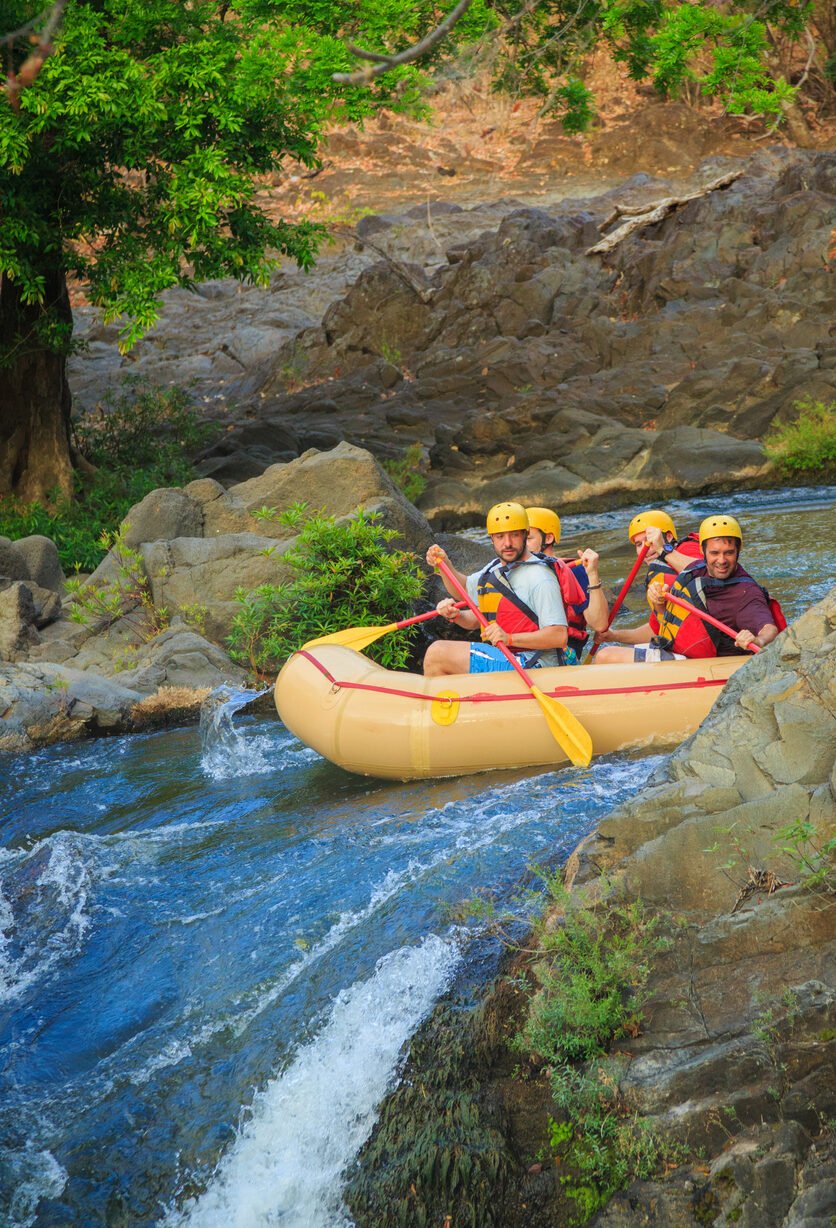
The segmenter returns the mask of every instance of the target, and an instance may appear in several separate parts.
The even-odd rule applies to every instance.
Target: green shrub
[[[567,907],[568,897],[557,876],[547,879],[548,899],[566,908],[562,924],[556,928],[535,927],[539,959],[535,969],[539,984],[518,1044],[543,1056],[551,1065],[588,1059],[602,1052],[609,1041],[634,1030],[641,1018],[642,992],[650,971],[650,958],[665,942],[654,934],[659,919],[647,916],[641,901],[618,906],[612,904],[602,911],[585,907]]]
[[[632,1111],[620,1092],[617,1061],[603,1056],[614,1039],[637,1030],[653,958],[668,942],[656,933],[660,919],[648,915],[641,901],[620,905],[611,901],[596,908],[573,905],[557,876],[546,879],[549,899],[563,909],[562,923],[556,927],[542,919],[535,925],[538,987],[531,997],[527,1019],[515,1040],[515,1048],[540,1055],[550,1068],[552,1095],[561,1120],[550,1120],[549,1146],[561,1160],[561,1184],[576,1206],[576,1223],[583,1223],[631,1180],[648,1176],[669,1150],[653,1128]]]
[[[260,586],[249,594],[240,589],[235,595],[241,607],[233,622],[229,643],[232,658],[247,664],[260,677],[274,674],[288,656],[308,640],[350,627],[383,625],[407,617],[412,603],[422,593],[423,580],[414,555],[388,547],[397,532],[381,527],[378,515],[359,509],[356,516],[341,523],[321,513],[308,512],[305,504],[298,504],[278,516],[279,521],[299,530],[297,542],[282,555],[282,565],[289,565],[297,575],[288,583]],[[368,655],[389,668],[405,668],[410,658],[410,635],[409,631],[384,636],[368,649]]]
[[[80,416],[73,425],[78,449],[97,469],[92,474],[77,474],[75,496],[72,500],[57,494],[45,503],[26,504],[11,496],[0,500],[0,535],[15,539],[38,533],[55,541],[64,571],[93,571],[105,554],[104,536],[114,531],[132,506],[158,487],[184,485],[196,475],[186,455],[208,440],[213,428],[203,423],[182,389],[137,391],[136,381],[127,381],[120,393],[105,399],[104,405]]]
[[[794,404],[799,413],[794,421],[774,426],[763,440],[767,454],[783,471],[828,477],[836,468],[836,402],[825,403],[807,398]]]
[[[418,443],[412,443],[400,457],[381,461],[382,467],[409,501],[415,502],[426,489],[427,481],[424,471],[426,467],[422,446]]]

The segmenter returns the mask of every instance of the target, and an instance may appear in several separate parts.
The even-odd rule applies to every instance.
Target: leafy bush
[[[764,445],[768,456],[784,471],[827,477],[836,469],[836,402],[825,403],[808,398],[795,403],[795,407],[799,412],[797,418],[790,422],[774,426],[764,439]]]
[[[307,511],[306,504],[297,504],[277,517],[280,522],[299,530],[297,542],[282,555],[282,564],[290,566],[296,574],[288,584],[262,585],[249,594],[240,589],[235,595],[241,607],[234,619],[229,640],[231,657],[247,664],[259,676],[273,675],[291,653],[312,638],[350,627],[386,624],[406,617],[412,602],[422,593],[423,581],[413,554],[388,548],[396,533],[379,525],[379,515],[359,509],[355,517],[338,523],[334,517]],[[381,637],[368,651],[368,655],[388,668],[404,668],[409,662],[410,632]]]
[[[74,500],[58,495],[46,505],[38,502],[28,505],[12,497],[0,499],[0,535],[15,539],[37,533],[55,541],[64,571],[93,571],[106,552],[105,538],[122,522],[128,510],[155,488],[184,484],[196,476],[186,454],[207,440],[213,428],[202,422],[182,389],[154,390],[138,393],[134,382],[128,382],[121,392],[74,423],[78,449],[97,468],[93,474],[77,475]]]
[[[515,1040],[515,1048],[540,1055],[551,1069],[552,1095],[563,1120],[550,1122],[550,1147],[561,1156],[564,1192],[575,1201],[578,1223],[582,1223],[607,1202],[612,1193],[637,1178],[649,1176],[666,1150],[665,1143],[629,1107],[620,1093],[617,1064],[604,1056],[607,1046],[620,1035],[636,1034],[653,956],[667,944],[656,932],[659,919],[648,916],[641,901],[620,905],[611,902],[598,908],[570,906],[569,897],[558,876],[546,878],[549,900],[562,908],[561,924],[556,927],[543,918],[534,926],[538,959],[535,970],[539,984],[530,1001],[528,1017]]]
[[[650,971],[649,956],[657,950],[662,940],[653,935],[659,920],[647,916],[640,901],[627,905],[608,907],[605,915],[591,908],[567,907],[568,895],[557,877],[547,878],[549,900],[567,908],[561,925],[553,930],[540,923],[536,928],[539,960],[535,968],[540,987],[532,999],[530,1012],[518,1044],[535,1051],[553,1065],[588,1059],[602,1052],[610,1040],[634,1030],[641,1017],[642,990]]]
[[[427,481],[424,471],[426,464],[422,447],[419,443],[413,443],[397,459],[385,459],[381,462],[382,467],[409,501],[415,502],[426,489]]]
[[[157,480],[157,486],[182,484],[193,478],[193,469],[186,456],[207,441],[213,429],[199,417],[184,389],[177,387],[139,392],[137,379],[128,379],[118,394],[107,394],[102,404],[80,416],[75,422],[74,431],[79,451],[95,466],[116,470],[127,475],[138,470]]]

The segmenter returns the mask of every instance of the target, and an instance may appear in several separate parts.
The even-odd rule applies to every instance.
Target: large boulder
[[[236,599],[237,590],[251,591],[263,584],[278,584],[290,578],[289,569],[281,565],[281,557],[291,543],[249,533],[235,533],[206,538],[178,538],[170,541],[146,543],[141,548],[144,567],[149,579],[152,600],[155,606],[167,609],[171,617],[179,611],[193,611],[202,622],[208,637],[222,643],[229,633],[232,619],[239,609]]]
[[[400,492],[369,451],[342,441],[330,451],[309,450],[296,460],[271,467],[258,477],[230,488],[229,494],[251,513],[265,507],[281,512],[298,503],[306,503],[309,509],[337,517],[352,515],[360,505],[380,512],[385,524],[396,529],[401,537],[400,545],[419,550],[431,541],[431,531],[425,519]]]
[[[712,916],[729,906],[729,881],[717,866],[734,856],[745,879],[746,864],[761,865],[776,859],[775,832],[794,822],[810,822],[823,833],[833,814],[833,750],[836,738],[836,588],[730,678],[707,720],[678,750],[639,798],[603,820],[588,854],[603,870],[618,865],[633,892],[662,907],[675,898],[678,909],[699,916]],[[717,843],[718,815],[734,835],[715,854],[704,851]],[[785,877],[792,877],[790,867],[784,866]]]
[[[182,537],[201,537],[203,533],[203,518],[200,504],[184,491],[176,488],[159,488],[149,493],[126,514],[122,527],[125,545],[133,547],[145,542],[156,542]]]
[[[119,680],[122,685],[150,695],[161,688],[185,688],[196,690],[229,684],[242,685],[246,679],[246,670],[232,663],[226,653],[197,632],[180,623],[172,626],[138,649],[134,667],[119,674]]]
[[[39,636],[36,627],[37,614],[31,587],[18,580],[0,591],[0,661],[13,661],[26,654],[30,646],[39,643]]]
[[[0,666],[0,752],[24,751],[60,740],[74,740],[97,733],[114,733],[130,728],[132,706],[143,698],[141,694],[112,680],[55,664],[26,663]]]
[[[33,535],[11,542],[11,549],[21,560],[26,573],[25,577],[35,582],[39,587],[59,594],[63,591],[64,575],[56,545],[51,539],[41,535]]]

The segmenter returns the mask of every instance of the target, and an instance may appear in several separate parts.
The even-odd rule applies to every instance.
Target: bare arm
[[[609,641],[625,645],[646,643],[654,633],[648,621],[637,627],[619,630],[610,629],[603,638]]]
[[[478,621],[472,611],[465,609],[460,609],[455,601],[448,597],[438,602],[436,608],[441,616],[465,630],[472,630],[479,626]]]
[[[775,639],[779,632],[777,626],[768,622],[764,627],[761,628],[757,635],[748,630],[741,630],[738,634],[735,640],[735,646],[741,648],[746,648],[749,644],[753,644],[757,647],[764,647]]]
[[[598,571],[599,555],[593,550],[587,549],[579,553],[580,561],[587,573],[589,580],[589,601],[584,616],[587,626],[601,636],[607,629],[609,610],[608,604],[602,589]]]
[[[483,639],[495,645],[501,642],[516,649],[535,650],[562,649],[566,647],[568,640],[568,628],[564,625],[551,625],[542,627],[535,631],[507,633],[494,620],[483,631]]]

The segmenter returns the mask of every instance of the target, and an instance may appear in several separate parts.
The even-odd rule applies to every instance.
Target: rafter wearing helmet
[[[527,545],[529,522],[525,508],[517,502],[503,502],[489,509],[485,525],[496,555],[488,566],[467,576],[457,570],[442,547],[435,544],[427,550],[426,561],[432,567],[444,561],[488,621],[482,643],[439,639],[430,645],[424,658],[424,673],[428,676],[507,670],[513,668],[496,644],[501,642],[514,652],[525,669],[561,664],[568,637],[566,612],[554,570],[530,552]],[[444,583],[451,596],[437,603],[439,615],[469,631],[479,624],[473,612],[458,609],[453,597],[458,595],[445,576]]]
[[[577,560],[569,561],[559,557],[557,549],[561,534],[561,523],[558,514],[550,508],[528,506],[526,510],[529,522],[528,547],[530,551],[553,567],[560,585],[568,620],[568,645],[564,655],[565,664],[578,664],[588,641],[588,628],[601,634],[606,630],[608,622],[608,607],[598,572],[599,555],[592,549],[579,550]]]

